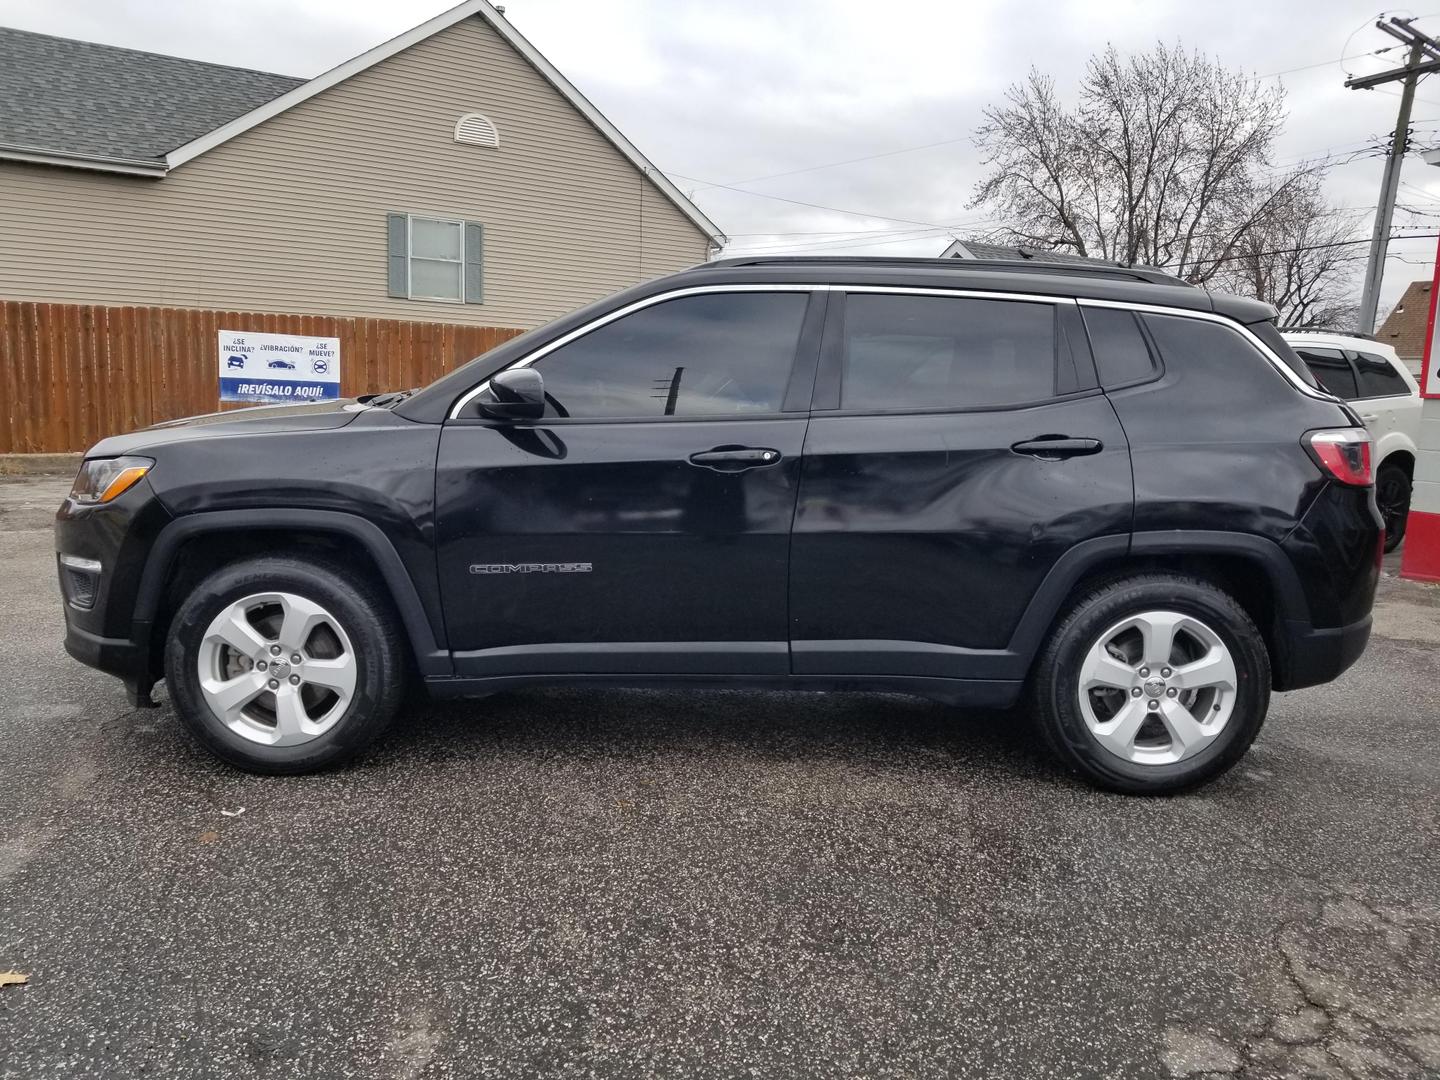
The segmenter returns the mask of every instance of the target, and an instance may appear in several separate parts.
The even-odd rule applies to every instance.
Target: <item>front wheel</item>
[[[1249,617],[1230,596],[1206,582],[1185,576],[1156,574],[1116,580],[1085,594],[1056,628],[1037,661],[1032,700],[1040,726],[1054,754],[1096,786],[1129,794],[1164,794],[1187,790],[1214,779],[1238,761],[1258,733],[1268,708],[1271,669],[1263,638]]]
[[[387,607],[368,584],[329,563],[274,556],[225,566],[200,583],[174,616],[166,650],[166,676],[180,719],[200,743],[219,758],[248,771],[282,774],[314,771],[350,757],[382,733],[396,710],[404,688],[404,659],[399,636]]]

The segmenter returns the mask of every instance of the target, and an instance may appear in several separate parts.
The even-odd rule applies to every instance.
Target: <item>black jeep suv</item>
[[[136,704],[164,677],[181,720],[213,753],[242,768],[281,774],[315,769],[355,753],[389,724],[408,681],[443,697],[533,684],[711,686],[912,692],[967,706],[1009,707],[1020,701],[1060,759],[1100,786],[1131,792],[1179,791],[1222,773],[1246,751],[1266,715],[1270,693],[1335,679],[1365,648],[1383,538],[1372,485],[1369,436],[1351,408],[1321,389],[1276,331],[1270,306],[1193,288],[1155,270],[927,260],[773,259],[718,261],[638,286],[512,340],[423,389],[322,406],[260,408],[173,422],[98,443],[58,515],[57,544],[70,654],[124,679]]]

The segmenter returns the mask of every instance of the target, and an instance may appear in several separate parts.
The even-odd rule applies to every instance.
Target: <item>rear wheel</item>
[[[203,581],[176,613],[166,651],[166,676],[182,722],[208,750],[230,763],[258,773],[299,773],[322,768],[351,756],[379,735],[390,721],[403,691],[404,662],[399,639],[386,607],[367,584],[330,565],[291,558],[265,558],[225,567]]]
[[[1206,582],[1182,576],[1148,575],[1111,582],[1084,595],[1055,630],[1037,662],[1032,701],[1048,743],[1060,759],[1097,786],[1128,793],[1166,794],[1199,786],[1231,768],[1257,735],[1268,708],[1271,669],[1262,636],[1233,598]]]
[[[1382,465],[1378,472],[1376,480],[1376,503],[1384,521],[1385,533],[1385,552],[1395,551],[1404,540],[1411,498],[1411,479],[1399,465]]]

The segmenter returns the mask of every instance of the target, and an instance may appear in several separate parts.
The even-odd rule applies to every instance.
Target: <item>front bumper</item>
[[[101,637],[77,626],[68,616],[64,646],[71,657],[92,667],[127,680],[148,676],[148,657],[144,648],[127,639]]]
[[[136,597],[146,558],[160,529],[171,519],[146,481],[142,480],[111,503],[84,507],[67,498],[60,508],[55,522],[55,543],[66,627],[65,649],[73,658],[123,679],[133,701],[147,698],[157,673],[148,627],[135,620]],[[67,556],[98,564],[88,596],[75,596],[75,583],[62,560]]]
[[[1341,627],[1316,629],[1307,622],[1291,621],[1284,623],[1279,645],[1282,653],[1275,672],[1275,690],[1285,691],[1314,686],[1334,680],[1352,665],[1364,651],[1371,633],[1372,617],[1367,615],[1362,619]]]

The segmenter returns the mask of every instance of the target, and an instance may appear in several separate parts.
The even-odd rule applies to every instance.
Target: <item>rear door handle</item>
[[[688,459],[693,465],[719,472],[732,473],[773,465],[780,461],[782,455],[773,448],[736,446],[720,446],[707,451],[693,453]]]
[[[1012,444],[1011,448],[1013,452],[1048,460],[1058,460],[1069,457],[1095,454],[1103,450],[1103,443],[1097,439],[1047,435]]]

